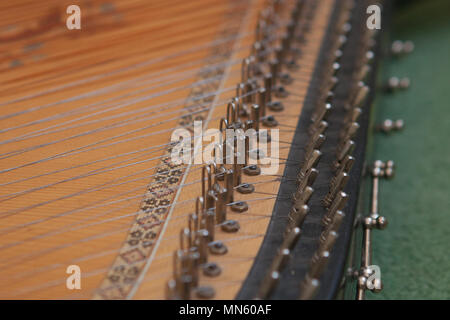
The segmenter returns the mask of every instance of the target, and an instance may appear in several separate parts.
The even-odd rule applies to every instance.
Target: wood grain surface
[[[181,127],[201,88],[205,94],[204,81],[210,83],[209,89],[213,94],[198,111],[207,128],[217,128],[240,79],[241,60],[250,54],[258,14],[265,5],[263,0],[123,1],[20,1],[0,3],[0,298],[13,299],[164,299],[164,287],[172,274],[172,255],[179,245],[179,232],[187,223],[187,215],[195,210],[195,198],[201,194],[199,165],[183,166],[172,191],[165,196],[171,204],[161,215],[159,225],[153,226],[151,243],[130,244],[140,219],[146,218],[142,205],[158,174],[174,129]],[[224,233],[217,227],[216,238],[226,242],[229,253],[210,257],[222,267],[222,274],[215,278],[201,277],[200,282],[214,287],[218,299],[234,299],[252,264],[267,228],[292,138],[313,71],[334,1],[320,0],[314,14],[298,70],[292,74],[295,82],[285,87],[291,94],[283,100],[285,110],[276,114],[279,125],[280,165],[277,176],[244,176],[245,182],[255,183],[256,192],[246,195],[235,193],[237,198],[248,202],[250,209],[242,214],[229,212],[229,218],[239,221],[241,227],[238,233]],[[66,29],[66,6],[77,3],[82,11],[82,30]],[[66,286],[66,267],[73,264],[81,266],[82,290],[69,290]],[[216,66],[213,80],[204,76],[205,66]],[[283,14],[288,16],[290,1]]]

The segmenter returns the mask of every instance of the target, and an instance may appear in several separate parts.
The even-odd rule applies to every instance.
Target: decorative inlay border
[[[150,182],[148,186],[134,223],[130,229],[126,239],[103,281],[93,297],[95,299],[125,299],[135,284],[153,250],[174,199],[176,192],[185,172],[183,164],[176,165],[171,162],[171,146],[168,146],[154,177]],[[197,85],[192,88],[184,104],[185,116],[179,121],[180,125],[190,129],[196,120],[203,120],[208,112],[206,107],[212,104],[215,97],[213,93],[218,90],[225,74],[227,66],[226,62],[231,58],[234,45],[237,40],[224,41],[212,48],[204,62],[205,67],[201,68],[196,77]],[[225,24],[218,35],[217,39],[237,39],[247,8],[245,5],[241,10],[229,10],[224,21],[241,21],[241,23]],[[192,117],[192,113],[202,108],[206,109]],[[210,64],[218,66],[211,69]]]

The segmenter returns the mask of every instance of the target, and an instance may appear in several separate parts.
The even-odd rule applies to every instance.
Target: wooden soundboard
[[[196,211],[196,198],[201,196],[202,164],[171,164],[171,136],[176,128],[190,128],[194,121],[203,121],[203,130],[220,127],[229,103],[237,94],[236,87],[242,80],[242,61],[253,54],[257,24],[268,5],[264,0],[226,0],[160,1],[156,0],[66,1],[57,0],[35,1],[20,0],[0,3],[0,299],[167,299],[167,284],[173,277],[174,253],[180,246],[180,231],[188,225],[188,215]],[[238,232],[226,232],[216,224],[214,239],[226,245],[227,254],[209,256],[207,261],[221,267],[218,276],[199,275],[200,286],[213,289],[214,299],[233,299],[239,295],[259,253],[273,215],[276,200],[290,201],[291,194],[279,194],[280,184],[295,183],[296,176],[285,176],[291,148],[303,150],[305,145],[292,144],[307,96],[316,89],[312,80],[320,65],[319,60],[327,35],[343,25],[352,7],[351,1],[305,0],[298,24],[302,40],[297,44],[300,53],[296,67],[289,70],[290,83],[283,84],[288,96],[277,99],[285,106],[281,111],[266,113],[275,117],[279,134],[279,168],[271,175],[242,176],[243,181],[254,186],[254,192],[248,194],[234,193],[234,202],[245,201],[249,209],[241,213],[227,209],[227,219],[238,222]],[[269,56],[280,42],[297,1],[284,1],[277,13],[278,22],[270,32],[274,45],[268,48]],[[81,10],[81,29],[68,29],[66,7],[75,3]],[[67,268],[72,265],[80,266],[81,289],[69,290]],[[298,161],[292,164],[300,169],[302,164]],[[201,293],[190,298],[202,298]]]

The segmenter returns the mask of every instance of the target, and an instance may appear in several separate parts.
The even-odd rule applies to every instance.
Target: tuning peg
[[[408,40],[409,41],[405,41],[397,40],[393,42],[391,46],[391,53],[395,56],[401,56],[413,52],[414,48],[415,47],[413,42]]]
[[[390,133],[395,131],[399,131],[403,129],[404,127],[404,121],[401,119],[395,120],[387,119],[383,121],[383,122],[376,126],[376,130],[385,133]]]
[[[395,76],[390,78],[385,86],[385,90],[388,92],[394,92],[398,90],[404,90],[409,88],[410,86],[410,79],[406,77],[402,78],[396,77]]]

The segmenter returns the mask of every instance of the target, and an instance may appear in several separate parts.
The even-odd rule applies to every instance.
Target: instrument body
[[[0,297],[35,299],[162,299],[166,298],[269,299],[333,299],[339,296],[347,265],[355,265],[359,240],[357,205],[363,175],[371,105],[375,83],[379,44],[373,32],[366,31],[365,10],[368,1],[306,0],[281,2],[247,1],[138,1],[118,1],[106,6],[96,2],[81,7],[87,22],[80,30],[66,30],[61,9],[66,3],[47,2],[42,15],[29,6],[22,23],[17,14],[5,18],[5,23],[16,23],[17,30],[0,33],[5,51],[1,97],[1,193],[3,226],[0,230]],[[269,129],[272,147],[278,142],[277,171],[265,176],[247,164],[173,163],[171,156],[176,143],[172,140],[174,129],[184,129],[193,137],[205,138],[207,129],[239,128]],[[80,291],[67,288],[68,266],[80,266],[82,283]],[[198,134],[194,126],[200,120],[202,132]],[[194,140],[191,148],[195,157],[198,148]],[[344,217],[337,226],[335,215]],[[245,146],[246,162],[251,151]],[[19,11],[20,5],[5,8]],[[225,178],[218,178],[220,168]]]

